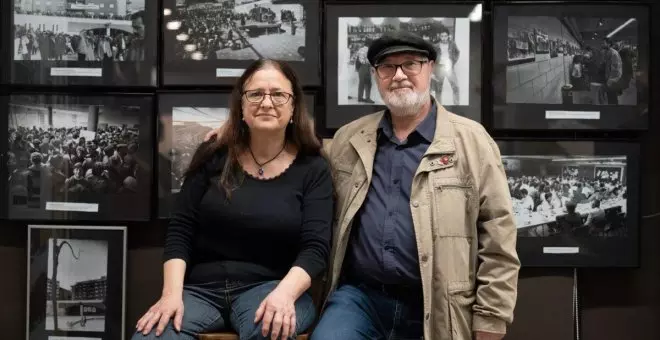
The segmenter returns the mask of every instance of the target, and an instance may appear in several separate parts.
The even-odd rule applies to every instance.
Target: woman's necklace
[[[253,153],[251,149],[252,148],[248,146],[248,148],[253,159],[255,163],[259,166],[258,170],[258,174],[262,177],[264,173],[263,166],[277,158],[284,150],[286,146],[286,142],[285,141],[282,148],[274,157],[267,161],[263,163],[259,163]]]

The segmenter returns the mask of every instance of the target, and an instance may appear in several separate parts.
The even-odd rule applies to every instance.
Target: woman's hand
[[[180,332],[184,310],[182,294],[171,294],[169,295],[163,295],[138,321],[136,327],[137,331],[141,332],[145,335],[149,334],[156,323],[157,325],[156,332],[156,336],[160,336],[162,334],[170,319],[174,318],[173,325],[176,330]]]
[[[262,334],[264,337],[271,333],[271,340],[279,339],[281,334],[281,339],[287,339],[295,333],[296,327],[295,302],[295,297],[291,294],[278,287],[277,287],[264,299],[257,310],[254,323],[257,323],[263,319]]]

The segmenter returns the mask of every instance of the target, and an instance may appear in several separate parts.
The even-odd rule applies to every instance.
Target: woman
[[[332,182],[329,164],[321,155],[321,145],[314,132],[305,108],[302,90],[292,69],[285,64],[270,60],[259,60],[249,67],[239,79],[231,97],[230,114],[220,139],[203,143],[193,156],[171,218],[165,246],[164,281],[162,297],[138,322],[133,340],[148,339],[195,339],[198,333],[213,331],[232,330],[238,333],[241,339],[288,339],[305,330],[314,322],[316,309],[307,291],[313,279],[325,270],[329,252],[333,211]]]

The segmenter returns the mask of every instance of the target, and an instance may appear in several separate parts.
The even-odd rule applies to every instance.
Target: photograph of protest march
[[[146,66],[155,59],[155,11],[158,4],[141,0],[52,0],[48,1],[18,0],[13,2],[10,32],[14,75],[12,81],[16,83],[49,84],[77,84],[85,82],[89,84],[107,84],[110,80],[130,85],[143,78],[135,78],[139,73],[150,71]]]
[[[367,56],[368,46],[383,34],[392,31],[403,30],[417,33],[436,47],[438,55],[431,82],[432,94],[443,106],[469,105],[470,23],[469,18],[441,18],[355,17],[340,17],[339,21],[338,44],[338,97],[339,105],[354,105],[373,104],[384,105],[377,88]]]
[[[515,146],[523,142],[498,142],[502,147],[502,160],[513,202],[514,219],[517,227],[518,242],[524,247],[527,242],[541,243],[546,247],[560,247],[564,251],[574,253],[584,261],[588,260],[598,263],[597,257],[605,256],[602,260],[606,263],[610,255],[601,255],[604,245],[611,246],[618,244],[617,252],[625,258],[626,246],[636,235],[637,222],[632,205],[638,199],[634,196],[638,190],[634,176],[638,176],[638,165],[630,163],[636,159],[634,152],[629,152],[629,148],[613,143],[595,146],[579,142],[532,142],[527,146]]]
[[[68,219],[78,217],[97,219],[113,217],[113,219],[147,217],[151,165],[149,135],[149,116],[144,114],[149,108],[147,102],[131,101],[121,104],[121,98],[79,98],[67,96],[50,97],[46,96],[17,95],[12,97],[9,104],[8,125],[8,217],[14,219]],[[124,201],[135,201],[129,205]]]
[[[298,68],[303,82],[318,73],[318,65],[314,64],[318,60],[319,0],[164,0],[163,6],[164,78],[165,83],[232,83],[251,62],[260,59],[275,59],[285,61]],[[181,65],[185,65],[188,74],[181,72]],[[202,75],[192,79],[190,72]]]
[[[611,4],[605,5],[541,5],[503,4],[494,7],[493,60],[494,128],[511,129],[573,129],[642,130],[648,127],[649,65],[649,13],[643,5],[620,6]]]
[[[59,336],[83,335],[107,339],[124,339],[121,335],[124,324],[126,249],[126,227],[46,225],[29,225],[28,230],[29,255],[28,260],[28,308],[27,321],[34,321],[28,324],[28,339],[38,339],[40,335]]]

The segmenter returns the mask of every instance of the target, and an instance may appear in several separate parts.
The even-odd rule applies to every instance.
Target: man
[[[604,88],[607,98],[607,104],[612,105],[618,105],[618,97],[621,93],[619,83],[623,71],[622,66],[622,61],[618,51],[614,49],[614,42],[609,38],[604,38],[601,46],[603,50],[603,71],[605,83]]]
[[[367,55],[380,93],[388,109],[363,117],[339,129],[333,139],[329,153],[335,171],[338,217],[334,233],[330,272],[330,294],[319,323],[312,334],[312,340],[386,339],[390,338],[439,340],[452,339],[501,339],[506,332],[506,324],[511,322],[516,299],[519,262],[515,249],[516,233],[509,190],[498,147],[480,124],[448,112],[430,96],[430,83],[437,55],[435,47],[414,34],[401,31],[382,36],[371,44]]]
[[[437,52],[438,64],[435,68],[436,85],[435,94],[438,100],[440,100],[445,78],[448,80],[453,94],[453,105],[460,105],[458,80],[456,74],[455,65],[460,55],[460,52],[455,42],[449,39],[449,30],[443,26],[440,31],[439,36],[439,40],[436,47]]]
[[[368,51],[368,61],[372,67],[379,91],[388,109],[361,118],[339,129],[330,145],[329,158],[333,163],[338,217],[334,232],[329,281],[329,295],[318,324],[312,334],[312,340],[411,339],[442,340],[457,339],[500,340],[506,332],[506,325],[511,322],[517,294],[517,281],[520,264],[515,250],[516,232],[507,180],[500,158],[499,149],[481,125],[448,112],[430,96],[431,77],[437,54],[434,46],[414,34],[400,31],[386,34],[372,43]],[[206,139],[222,131],[218,128],[207,135]]]

